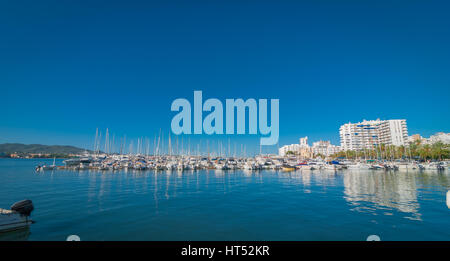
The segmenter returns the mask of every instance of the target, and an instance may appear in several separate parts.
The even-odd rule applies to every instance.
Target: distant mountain
[[[0,144],[0,154],[15,153],[24,153],[28,154],[33,153],[33,154],[37,153],[48,154],[80,154],[87,150],[79,148],[73,146],[53,145],[29,144],[30,145],[25,144],[13,143],[6,143],[4,144]]]

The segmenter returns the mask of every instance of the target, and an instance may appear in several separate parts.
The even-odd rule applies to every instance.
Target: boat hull
[[[2,210],[0,213],[0,233],[13,231],[29,227],[29,225],[33,223],[33,221],[29,218],[16,212],[12,211]]]

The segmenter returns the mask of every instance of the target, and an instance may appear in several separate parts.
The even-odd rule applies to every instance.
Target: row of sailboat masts
[[[104,143],[103,145],[104,151],[101,151],[102,136],[102,132],[96,128],[96,131],[94,143],[94,154],[97,155],[101,153],[112,154],[126,154],[133,155],[131,154],[146,155],[154,155],[158,156],[163,155],[199,155],[197,156],[203,155],[201,148],[202,146],[202,139],[192,149],[190,138],[188,140],[187,148],[184,147],[184,140],[181,136],[181,150],[180,147],[179,137],[176,135],[175,146],[173,143],[171,134],[168,132],[167,145],[167,149],[165,149],[164,142],[165,141],[164,136],[161,130],[159,132],[158,138],[156,138],[156,133],[153,142],[153,146],[151,146],[150,139],[142,137],[138,138],[137,141],[136,147],[134,147],[134,141],[130,139],[127,150],[127,137],[125,134],[120,140],[120,145],[117,151],[116,148],[115,134],[112,134],[112,139],[108,128],[106,129]],[[229,138],[226,147],[221,141],[217,141],[217,145],[216,150],[211,150],[210,141],[206,139],[206,149],[208,157],[213,156],[223,157],[224,156],[230,156],[237,157],[237,148],[235,141],[233,145],[234,149],[232,153],[231,142]],[[245,144],[241,144],[240,151],[241,156],[247,156]],[[150,148],[153,147],[153,152]],[[261,153],[261,146],[260,148],[260,155]]]

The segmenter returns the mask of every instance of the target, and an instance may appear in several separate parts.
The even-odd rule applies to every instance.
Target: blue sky
[[[0,116],[0,143],[10,142],[54,144],[68,144],[92,148],[96,128],[108,129],[117,137],[127,136],[127,140],[148,137],[153,141],[160,129],[167,135],[174,112],[170,112],[170,103],[177,98],[186,98],[193,101],[193,90],[202,90],[204,98],[257,98],[280,98],[280,145],[297,142],[300,136],[309,136],[311,141],[323,139],[339,144],[338,129],[341,124],[366,119],[406,118],[410,134],[420,133],[425,136],[441,131],[450,132],[450,72],[450,5],[443,1],[338,1],[183,1],[3,1],[0,10],[0,78],[2,112]],[[221,140],[247,145],[249,150],[257,150],[258,136],[222,136]],[[202,139],[216,143],[218,137],[191,136],[192,142]]]

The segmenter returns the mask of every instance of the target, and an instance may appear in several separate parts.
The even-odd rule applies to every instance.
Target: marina
[[[54,161],[52,165],[38,165],[34,168],[38,173],[46,170],[63,169],[81,170],[85,169],[100,170],[119,170],[123,169],[142,170],[176,170],[180,171],[189,170],[205,170],[209,169],[220,170],[283,170],[288,171],[299,170],[339,170],[343,169],[364,170],[433,170],[442,171],[450,168],[450,161],[427,161],[395,160],[391,161],[383,160],[350,160],[346,159],[338,160],[337,159],[331,160],[315,159],[305,160],[294,156],[289,157],[274,155],[260,155],[253,157],[219,157],[197,156],[166,155],[160,156],[134,155],[123,155],[113,154],[91,155],[87,154],[83,156],[62,161],[64,165],[56,166]]]
[[[193,166],[205,164],[212,168],[186,169],[180,170],[175,163],[180,161],[190,167],[191,157],[171,156],[128,156],[110,155],[105,158],[87,155],[76,159],[83,167],[75,165],[75,160],[65,164],[63,159],[0,159],[0,206],[7,206],[24,198],[32,198],[35,209],[31,216],[36,223],[26,229],[0,234],[0,240],[64,240],[70,235],[77,235],[83,240],[358,240],[364,240],[370,235],[378,235],[383,240],[446,240],[450,236],[448,213],[448,192],[450,188],[450,171],[426,168],[411,169],[398,166],[398,170],[383,168],[384,162],[362,163],[343,161],[333,165],[316,160],[298,163],[296,159],[275,157],[227,158],[219,159],[197,156],[192,159]],[[55,160],[58,169],[35,172],[34,166],[53,165]],[[366,165],[381,165],[376,169],[366,169]],[[260,166],[264,166],[280,165],[280,169]],[[152,169],[148,167],[154,165],[161,167]],[[119,162],[121,167],[111,167]],[[100,168],[103,164],[109,168]]]
[[[375,144],[370,140],[367,146],[345,150],[326,141],[318,141],[309,146],[307,137],[300,138],[299,143],[280,147],[277,154],[266,154],[253,152],[253,156],[247,156],[245,145],[241,144],[241,151],[232,153],[230,139],[227,147],[220,141],[214,147],[209,139],[200,150],[201,140],[193,151],[189,138],[186,151],[181,138],[181,147],[177,138],[174,143],[169,132],[166,144],[161,132],[151,147],[148,138],[138,138],[135,149],[133,139],[127,143],[125,135],[115,146],[115,134],[111,138],[107,128],[104,143],[97,128],[93,149],[60,159],[56,157],[31,159],[11,158],[0,159],[0,196],[14,202],[20,199],[14,188],[27,193],[19,196],[33,199],[37,207],[32,222],[30,215],[34,208],[32,201],[21,201],[13,205],[10,210],[2,209],[0,219],[0,240],[64,240],[65,236],[72,235],[88,240],[308,240],[364,240],[370,235],[379,235],[385,240],[444,240],[450,235],[448,220],[450,181],[450,162],[448,158],[448,134],[442,133],[423,139],[401,144]],[[393,120],[396,125],[406,124],[404,120]],[[428,233],[417,233],[426,228]],[[349,144],[360,144],[353,141]]]

